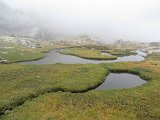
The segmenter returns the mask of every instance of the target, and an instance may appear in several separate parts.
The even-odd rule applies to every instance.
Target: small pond
[[[130,88],[139,86],[145,84],[147,81],[144,80],[139,77],[139,76],[127,73],[119,73],[121,74],[115,73],[111,73],[105,78],[107,79],[103,82],[105,83],[103,83],[94,90],[100,90],[111,89]]]

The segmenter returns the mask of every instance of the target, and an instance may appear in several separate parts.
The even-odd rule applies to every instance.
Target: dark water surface
[[[106,78],[105,82],[103,83],[98,87],[95,89],[98,90],[112,89],[125,88],[130,88],[142,85],[146,83],[147,81],[144,80],[139,77],[139,76],[131,74],[125,73],[119,73],[121,74],[115,73],[110,73]]]
[[[133,61],[142,61],[146,58],[143,57],[147,54],[143,53],[145,52],[137,51],[137,55],[133,55],[121,57],[117,57],[119,58],[115,60],[93,60],[85,59],[78,57],[69,55],[65,55],[60,53],[56,50],[52,50],[44,55],[47,55],[43,58],[39,60],[34,61],[22,62],[20,63],[23,64],[53,64],[57,63],[72,64],[80,63],[83,64],[92,63],[96,64],[104,62],[118,62]]]
[[[53,64],[57,63],[72,64],[80,63],[81,64],[93,63],[96,64],[104,62],[116,62],[139,61],[143,61],[145,59],[146,53],[140,51],[136,51],[137,53],[137,55],[133,55],[121,57],[117,57],[119,58],[115,60],[93,60],[85,59],[78,57],[69,55],[65,55],[58,52],[60,50],[52,50],[44,55],[47,55],[43,58],[39,60],[26,62],[22,62],[19,64],[38,64],[36,65],[45,64]],[[132,74],[128,74],[124,73],[118,74],[110,73],[106,78],[105,82],[95,89],[98,90],[110,89],[117,88],[129,88],[139,86],[147,82],[143,80],[138,76]],[[108,55],[107,53],[106,55]]]

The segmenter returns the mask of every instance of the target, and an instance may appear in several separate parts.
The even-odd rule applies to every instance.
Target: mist
[[[33,0],[0,0],[8,5],[13,8],[21,10],[27,12],[27,13],[36,15],[42,19],[47,25],[53,27],[62,34],[66,35],[87,34],[100,38],[103,42],[107,43],[112,42],[118,39],[133,41],[147,42],[154,41],[160,41],[160,0]]]

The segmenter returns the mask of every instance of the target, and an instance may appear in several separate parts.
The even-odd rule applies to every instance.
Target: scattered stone
[[[9,52],[2,51],[1,53],[3,54],[7,54]]]
[[[3,47],[6,49],[14,49],[14,47]]]
[[[7,111],[6,109],[5,114],[9,114],[13,111],[8,110]]]
[[[0,63],[4,64],[8,64],[10,62],[7,60],[0,60]]]

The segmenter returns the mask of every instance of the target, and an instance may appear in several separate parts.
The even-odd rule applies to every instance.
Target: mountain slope
[[[54,38],[55,34],[46,26],[39,20],[34,16],[28,15],[18,10],[13,9],[8,6],[5,4],[1,2],[0,3],[0,34],[3,35],[8,35],[21,36],[30,37],[38,39],[50,39]]]

